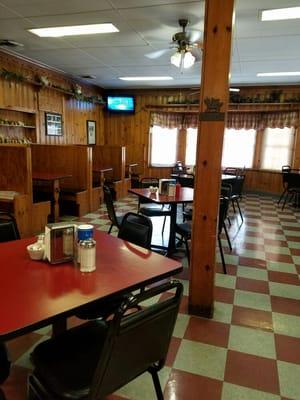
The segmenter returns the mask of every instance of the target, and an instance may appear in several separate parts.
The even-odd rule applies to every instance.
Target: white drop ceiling
[[[162,49],[169,49],[173,34],[181,30],[178,24],[178,18],[187,18],[190,22],[187,29],[203,32],[204,1],[170,0],[0,0],[0,39],[8,39],[23,43],[24,47],[13,50],[29,58],[63,71],[76,77],[83,75],[93,75],[97,78],[92,82],[106,89],[113,88],[194,87],[200,84],[201,61],[196,62],[194,66],[182,73],[170,63],[170,56],[176,51],[172,49],[157,59],[148,59],[145,54]],[[257,78],[256,73],[263,72],[300,71],[300,20],[261,22],[259,16],[261,10],[266,9],[300,6],[299,0],[236,0],[235,6],[236,12],[231,68],[231,85],[275,84],[300,84],[299,77],[271,77]],[[39,38],[26,29],[68,25],[104,23],[111,22],[119,29],[120,33],[115,33],[57,38]],[[166,75],[174,77],[173,81],[147,82],[133,82],[119,81],[118,76],[159,76]]]

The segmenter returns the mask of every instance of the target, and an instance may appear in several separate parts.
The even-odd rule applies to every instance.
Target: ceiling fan
[[[151,59],[156,59],[160,57],[164,54],[171,51],[175,48],[175,53],[171,57],[171,63],[182,70],[184,68],[190,68],[196,61],[200,60],[201,56],[202,42],[200,41],[201,33],[198,31],[186,31],[186,28],[189,22],[188,19],[178,19],[179,26],[183,29],[172,36],[171,48],[169,48],[158,50],[144,55]]]

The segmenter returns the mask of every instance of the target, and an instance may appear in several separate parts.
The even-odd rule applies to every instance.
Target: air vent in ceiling
[[[24,45],[23,44],[12,40],[4,39],[0,39],[0,47],[6,47],[13,48],[20,47],[24,47]]]

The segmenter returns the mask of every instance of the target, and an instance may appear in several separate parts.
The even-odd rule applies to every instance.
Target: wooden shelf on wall
[[[0,126],[11,128],[22,128],[33,129],[37,128],[35,126],[25,125],[20,125],[8,124],[4,124],[0,123]]]

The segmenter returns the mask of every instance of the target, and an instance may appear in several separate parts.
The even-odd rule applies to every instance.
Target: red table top
[[[182,187],[178,196],[174,196],[160,195],[157,190],[157,192],[152,194],[148,188],[138,189],[129,189],[128,192],[139,196],[143,198],[149,199],[154,202],[159,204],[182,203],[189,202],[193,202],[194,189],[192,188]]]
[[[69,178],[73,176],[69,174],[57,173],[39,172],[33,172],[32,175],[32,179],[39,180],[52,181],[65,178]]]
[[[90,273],[83,273],[71,263],[52,265],[44,261],[32,261],[27,252],[26,246],[36,241],[36,237],[12,242],[0,243],[0,262],[1,268],[0,299],[0,340],[6,340],[48,324],[62,317],[73,315],[77,309],[91,302],[105,297],[127,292],[176,274],[182,270],[181,264],[177,261],[162,256],[158,254],[131,244],[102,232],[96,231],[95,236],[97,243],[97,266],[95,271]]]

